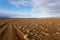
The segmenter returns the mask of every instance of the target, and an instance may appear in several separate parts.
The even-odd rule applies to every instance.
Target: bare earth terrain
[[[0,19],[0,40],[60,40],[60,18],[40,18],[42,19],[36,18],[32,18],[28,19],[30,18],[24,18],[26,19],[22,18],[18,19],[19,18],[12,19],[14,18],[10,19]]]

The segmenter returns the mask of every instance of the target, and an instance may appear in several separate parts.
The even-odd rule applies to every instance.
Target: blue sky
[[[4,18],[2,17],[15,18],[36,18],[49,17],[60,17],[60,0],[0,0],[0,17]]]

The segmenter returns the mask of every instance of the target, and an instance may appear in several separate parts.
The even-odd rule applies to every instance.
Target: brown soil
[[[26,19],[22,18],[24,19],[21,18],[19,19],[0,19],[0,40],[60,40],[60,18],[45,18],[37,19],[39,18],[35,19],[33,18],[29,19]]]

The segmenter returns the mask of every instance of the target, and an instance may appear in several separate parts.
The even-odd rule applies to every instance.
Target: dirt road
[[[12,22],[8,22],[10,23],[6,23],[0,26],[2,26],[0,29],[0,40],[27,40],[25,39],[24,38],[24,34],[15,26],[17,25]]]

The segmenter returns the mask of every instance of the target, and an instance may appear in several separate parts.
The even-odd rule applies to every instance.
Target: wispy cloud
[[[0,12],[0,18],[11,18],[12,16],[12,15],[4,12]]]
[[[15,15],[10,18],[28,18],[33,16],[30,15]]]
[[[29,5],[29,1],[27,0],[7,0],[9,3],[17,7],[23,6],[26,5],[28,6]]]
[[[47,5],[43,7],[46,12],[52,14],[60,14],[60,0],[54,0],[52,1],[53,0],[47,2],[49,3],[45,4]]]
[[[60,14],[60,0],[8,0],[9,3],[17,7],[26,6],[27,5],[28,6],[32,6],[31,11],[31,12],[35,13],[33,12],[41,12],[41,11],[46,13],[48,16],[59,16]],[[58,14],[59,15],[57,15],[57,14]]]
[[[49,15],[51,15],[55,16],[53,15],[57,16],[60,15],[60,0],[34,0],[32,3],[33,9],[32,7],[32,11],[37,12],[35,11],[39,12],[37,11],[41,12],[39,11],[44,11],[45,13]],[[59,15],[57,15],[57,14],[58,14]]]

